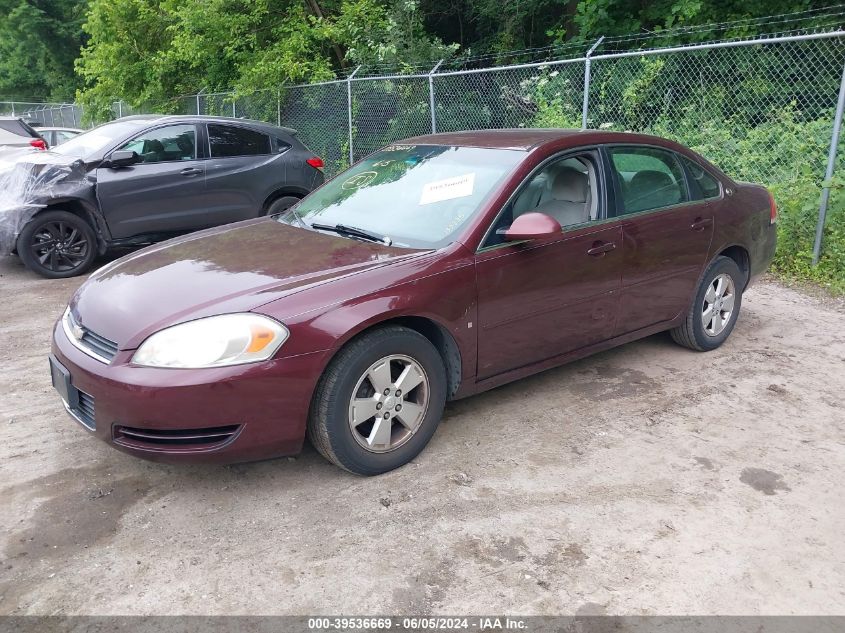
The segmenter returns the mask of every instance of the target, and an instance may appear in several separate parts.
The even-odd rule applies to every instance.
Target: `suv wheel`
[[[285,212],[291,207],[299,202],[301,198],[291,195],[283,196],[273,201],[269,206],[267,210],[266,215],[270,216]]]
[[[65,211],[46,211],[36,215],[25,225],[18,238],[16,247],[19,257],[29,269],[47,278],[67,278],[82,274],[91,268],[96,254],[96,237],[92,228],[87,222],[78,216]]]

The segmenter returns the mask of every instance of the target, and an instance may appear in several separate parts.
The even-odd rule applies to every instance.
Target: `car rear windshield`
[[[151,120],[139,119],[123,121],[118,121],[102,125],[83,133],[51,149],[55,152],[67,156],[84,159],[107,147],[115,144],[139,132],[151,124]]]
[[[415,248],[439,248],[453,241],[462,228],[474,217],[493,190],[526,155],[523,151],[513,150],[433,145],[392,145],[364,159],[310,195],[279,220],[293,224],[345,225],[390,238],[394,245]]]

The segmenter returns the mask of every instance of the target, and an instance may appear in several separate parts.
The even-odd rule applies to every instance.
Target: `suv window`
[[[212,158],[245,156],[270,154],[270,136],[250,129],[225,125],[209,124],[208,129],[210,145],[210,154]]]
[[[686,157],[681,157],[689,176],[692,196],[696,200],[720,197],[721,192],[720,182],[701,166]]]
[[[196,133],[195,126],[190,124],[181,124],[162,127],[146,132],[124,144],[119,150],[134,151],[140,155],[144,163],[152,163],[194,160],[196,156]]]
[[[497,233],[498,229],[506,228],[520,215],[531,212],[543,213],[555,218],[563,228],[600,219],[597,172],[594,158],[590,153],[585,154],[558,159],[550,162],[523,184],[513,200],[498,217],[492,232],[488,236],[483,246],[488,247],[504,242],[502,236]]]
[[[627,214],[665,207],[688,201],[688,197],[683,172],[680,165],[671,151],[647,147],[620,147],[609,149],[612,166],[616,173],[621,191],[622,207],[618,213]]]

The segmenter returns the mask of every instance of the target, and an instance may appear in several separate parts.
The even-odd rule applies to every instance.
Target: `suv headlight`
[[[288,338],[289,332],[282,324],[268,317],[249,313],[221,315],[203,318],[166,328],[148,337],[141,345],[132,357],[132,363],[147,366],[173,368],[203,368],[245,364],[269,359]]]

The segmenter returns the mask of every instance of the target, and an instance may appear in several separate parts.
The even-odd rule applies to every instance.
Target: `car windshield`
[[[116,143],[137,132],[148,125],[151,121],[142,119],[136,119],[125,121],[120,121],[104,124],[86,132],[79,134],[73,138],[51,149],[53,152],[67,156],[83,159],[114,143]]]
[[[524,151],[467,147],[424,145],[392,145],[364,159],[323,186],[278,219],[289,224],[341,228],[336,232],[350,236],[345,227],[386,238],[395,246],[415,248],[438,248],[448,244],[477,212],[496,186],[525,156]]]

